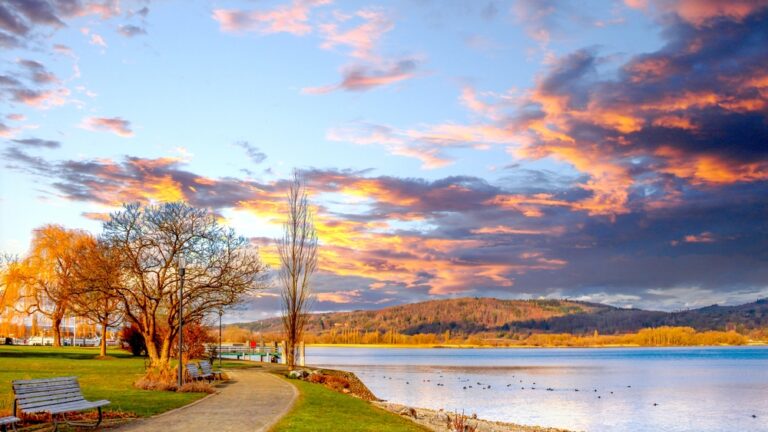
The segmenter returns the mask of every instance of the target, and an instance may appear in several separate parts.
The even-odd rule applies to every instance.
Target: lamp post
[[[219,312],[219,347],[218,352],[219,368],[221,368],[222,362],[222,321],[223,309],[219,309],[218,314]]]
[[[179,319],[179,339],[178,354],[179,358],[178,371],[178,385],[180,388],[183,384],[183,358],[182,354],[183,348],[183,293],[185,270],[185,261],[182,256],[178,261],[179,287],[179,309],[178,313]]]

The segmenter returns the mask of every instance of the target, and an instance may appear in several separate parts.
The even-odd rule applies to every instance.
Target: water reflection
[[[456,350],[317,348],[308,349],[308,359],[313,364],[340,367],[355,372],[379,398],[408,405],[476,413],[482,418],[526,424],[595,431],[718,431],[733,430],[768,431],[768,347],[744,348],[555,350],[528,349],[498,350]]]

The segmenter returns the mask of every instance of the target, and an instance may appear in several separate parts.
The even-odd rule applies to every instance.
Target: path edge
[[[269,372],[260,372],[269,376],[273,379],[277,380],[288,385],[292,390],[292,397],[289,403],[283,410],[278,413],[272,421],[264,425],[260,428],[255,431],[257,432],[264,432],[268,431],[275,425],[292,410],[295,405],[299,395],[299,392],[296,386],[295,386],[286,379],[282,379]]]

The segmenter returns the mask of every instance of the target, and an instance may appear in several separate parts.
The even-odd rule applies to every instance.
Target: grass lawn
[[[107,353],[114,359],[97,360],[98,348],[11,346],[0,346],[0,414],[9,414],[14,404],[11,380],[43,378],[62,376],[77,376],[86,399],[92,400],[105,399],[112,401],[104,410],[117,410],[134,413],[139,416],[149,416],[188,404],[205,396],[203,393],[181,393],[139,390],[132,385],[144,372],[144,357],[134,357],[122,351],[111,350]],[[224,367],[231,367],[231,362],[224,362]]]
[[[273,432],[294,431],[333,431],[344,430],[367,431],[401,431],[405,432],[416,431],[422,432],[428,430],[406,419],[373,406],[360,399],[333,391],[319,384],[314,384],[299,380],[290,380],[299,390],[301,394],[292,411],[281,420],[272,430]]]

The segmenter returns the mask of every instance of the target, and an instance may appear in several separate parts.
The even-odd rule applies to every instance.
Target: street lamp
[[[223,309],[219,309],[218,311],[219,315],[219,347],[218,352],[219,368],[221,368],[222,360],[222,321]]]
[[[183,293],[185,270],[186,270],[185,266],[186,264],[184,258],[180,257],[177,264],[178,265],[179,283],[179,309],[178,313],[179,321],[179,340],[178,353],[179,357],[178,372],[178,385],[180,388],[183,384],[183,362],[182,358],[183,344]]]

